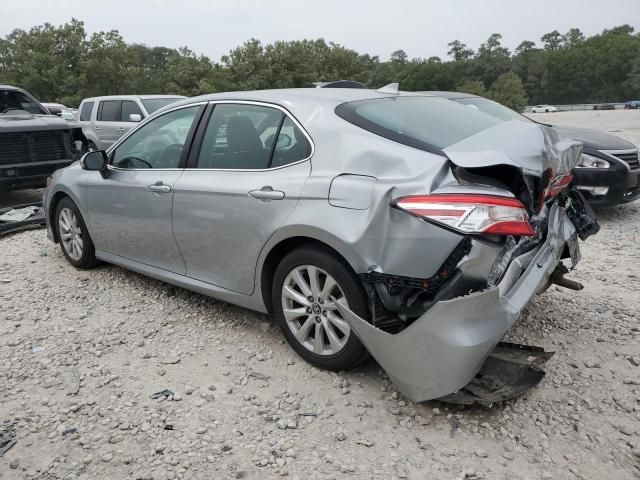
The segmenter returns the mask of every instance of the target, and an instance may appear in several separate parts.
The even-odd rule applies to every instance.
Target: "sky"
[[[523,40],[538,41],[543,34],[555,30],[563,33],[574,27],[580,28],[587,36],[599,33],[604,29],[627,23],[640,32],[640,0],[450,0],[268,0],[0,0],[0,38],[17,28],[26,29],[46,22],[56,25],[64,23],[74,17],[83,21],[88,32],[117,29],[127,42],[175,48],[185,46],[216,61],[222,56],[252,37],[260,39],[264,44],[279,40],[298,40],[306,38],[324,38],[360,52],[378,56],[385,61],[394,50],[403,49],[410,58],[447,57],[447,42],[457,39],[475,49],[493,33],[502,33],[504,45],[512,50]]]

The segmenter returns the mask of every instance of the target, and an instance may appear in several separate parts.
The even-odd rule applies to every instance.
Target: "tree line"
[[[640,98],[640,35],[629,25],[618,26],[588,38],[576,27],[563,34],[555,31],[543,35],[538,43],[525,40],[512,52],[502,44],[502,35],[494,33],[475,50],[457,40],[448,43],[448,60],[435,57],[410,59],[403,50],[395,51],[388,60],[355,51],[324,39],[288,41],[279,41],[265,45],[259,39],[250,39],[216,62],[185,47],[176,49],[127,43],[117,30],[87,34],[82,21],[73,20],[57,27],[48,23],[25,30],[17,29],[0,39],[0,82],[23,87],[43,101],[55,101],[76,107],[83,98],[96,95],[164,93],[191,96],[222,91],[313,86],[313,82],[343,79],[357,80],[374,89],[396,81],[404,91],[455,90],[487,96],[520,111],[527,104],[598,103]]]

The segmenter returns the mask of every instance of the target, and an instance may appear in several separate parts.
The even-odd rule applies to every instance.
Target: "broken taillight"
[[[485,234],[527,236],[534,236],[535,232],[529,222],[529,216],[523,204],[517,198],[475,194],[435,194],[402,197],[394,201],[393,205],[402,210],[430,221],[444,225],[466,234]]]

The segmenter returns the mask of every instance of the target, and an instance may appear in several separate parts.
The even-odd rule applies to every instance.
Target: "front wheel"
[[[285,257],[277,267],[274,277],[272,303],[275,316],[288,342],[297,353],[307,361],[317,367],[330,370],[343,370],[354,366],[367,356],[366,350],[337,309],[336,302],[351,310],[362,318],[368,318],[367,298],[362,286],[355,275],[342,261],[329,251],[321,248],[303,247],[295,250]]]
[[[64,197],[57,206],[55,218],[59,241],[64,255],[71,265],[77,268],[86,269],[93,267],[97,264],[94,245],[90,237],[85,223],[79,210],[73,201],[69,197]]]

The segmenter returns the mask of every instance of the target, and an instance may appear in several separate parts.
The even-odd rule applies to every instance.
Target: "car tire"
[[[68,262],[76,268],[81,269],[88,269],[97,265],[98,261],[95,256],[95,248],[83,218],[79,210],[74,202],[69,197],[65,197],[57,204],[55,215],[55,226],[62,251]]]
[[[333,306],[333,301],[324,299],[335,298],[363,319],[369,318],[369,308],[366,294],[362,285],[347,264],[328,249],[312,246],[303,246],[286,255],[276,269],[273,280],[272,301],[274,316],[289,344],[305,360],[318,368],[335,371],[349,369],[367,358],[367,351],[354,333]],[[291,298],[290,293],[285,292],[285,287],[289,288],[288,292],[303,293],[295,279],[300,279],[295,272],[300,273],[308,288],[313,288],[309,277],[314,270],[317,274],[317,280],[313,302],[301,295],[296,297],[301,303]],[[325,290],[331,282],[327,283],[331,278],[337,286],[330,290],[331,294]],[[306,310],[303,314],[292,313],[294,310]],[[319,346],[318,338],[322,338],[322,347]],[[345,324],[348,334],[344,333]],[[285,317],[285,307],[288,313]],[[321,331],[321,337],[316,336]]]
[[[545,109],[545,113],[549,113],[549,109]]]

